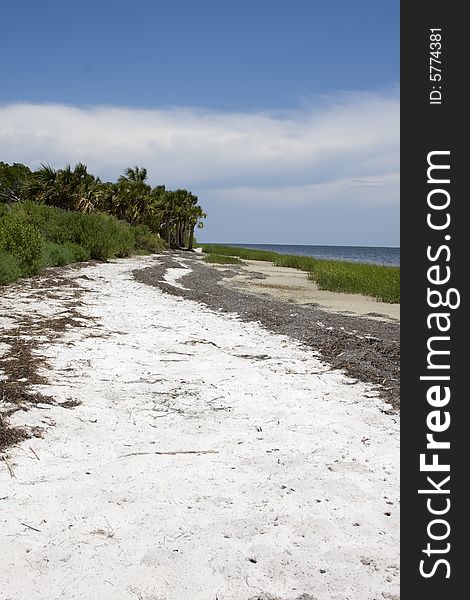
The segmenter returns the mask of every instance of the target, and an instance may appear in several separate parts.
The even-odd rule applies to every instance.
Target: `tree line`
[[[195,228],[202,227],[206,216],[198,202],[198,197],[186,189],[167,190],[164,184],[152,187],[147,182],[147,169],[138,166],[127,168],[116,182],[105,182],[88,172],[86,164],[78,163],[73,168],[69,165],[57,170],[45,164],[34,171],[24,164],[16,163],[10,165],[0,161],[0,203],[11,203],[31,200],[37,203],[82,213],[101,212],[110,214],[133,225],[145,225],[154,233],[163,238],[170,247],[193,249]]]

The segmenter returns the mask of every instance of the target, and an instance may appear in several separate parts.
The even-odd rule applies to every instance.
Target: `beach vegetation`
[[[0,205],[31,200],[38,204],[81,213],[106,213],[132,225],[146,225],[151,233],[164,239],[169,247],[193,250],[195,229],[202,227],[206,215],[199,203],[197,196],[185,189],[168,190],[164,185],[151,186],[148,182],[148,173],[146,168],[138,166],[128,167],[116,182],[104,182],[89,172],[86,165],[79,162],[72,168],[69,164],[60,169],[55,169],[49,165],[43,165],[35,171],[31,171],[27,166],[17,163],[9,165],[0,161]]]
[[[222,255],[210,253],[205,256],[204,259],[205,262],[215,264],[242,264],[242,261],[238,257],[226,255]]]
[[[219,255],[232,256],[248,260],[258,260],[262,261],[273,262],[278,254],[270,251],[247,248],[237,247],[215,244],[200,244],[204,253],[210,253]]]
[[[361,294],[372,297],[379,301],[389,303],[400,303],[400,268],[396,266],[389,266],[327,260],[318,260],[309,272],[309,279],[315,282],[320,289],[346,293]]]
[[[186,189],[167,190],[165,185],[149,186],[147,169],[139,166],[130,167],[114,182],[104,182],[89,172],[86,165],[82,163],[57,169],[45,164],[35,171],[20,163],[8,164],[0,161],[0,283],[8,283],[22,276],[33,275],[46,266],[62,265],[90,259],[103,260],[135,254],[149,254],[167,247],[192,250],[195,242],[194,229],[202,227],[206,215],[199,204],[198,197]]]
[[[22,271],[18,259],[14,256],[8,253],[0,251],[0,285],[3,285],[11,283],[15,281],[22,276]]]
[[[400,303],[400,268],[396,266],[389,266],[343,261],[316,259],[312,257],[293,255],[286,255],[264,250],[229,246],[214,244],[201,244],[204,253],[236,257],[248,260],[268,261],[278,266],[293,268],[308,272],[308,278],[317,284],[319,289],[345,293],[360,294],[372,297],[379,301],[389,303]]]
[[[1,217],[0,236],[0,251],[3,255],[9,255],[15,258],[23,275],[32,275],[38,272],[41,265],[42,239],[39,232],[35,226],[27,222],[22,221],[17,214]]]
[[[128,256],[137,252],[154,252],[165,247],[163,240],[154,234],[144,225],[135,227],[110,215],[99,212],[83,213],[65,210],[32,202],[17,202],[2,210],[0,217],[0,284],[10,283],[22,276],[29,276],[37,273],[44,267],[59,266],[92,259],[101,260]]]
[[[25,187],[31,175],[31,170],[27,166],[20,163],[15,163],[11,165],[0,161],[0,203],[14,202],[22,199]]]

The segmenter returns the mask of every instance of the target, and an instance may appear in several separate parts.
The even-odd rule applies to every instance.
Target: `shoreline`
[[[228,278],[221,283],[249,293],[260,295],[269,295],[275,298],[296,304],[313,306],[324,310],[341,314],[393,321],[400,321],[400,305],[377,301],[373,298],[359,294],[354,294],[324,290],[320,290],[315,282],[309,279],[307,272],[289,267],[279,266],[263,261],[241,259],[242,263],[239,274]],[[231,265],[219,265],[212,263],[211,266],[222,271],[226,269],[230,271]]]
[[[376,597],[399,598],[399,417],[380,396],[376,386],[353,379],[295,336],[303,317],[290,316],[293,304],[247,295],[219,285],[221,273],[186,253],[174,253],[53,269],[39,277],[21,281],[1,291],[0,302],[8,317],[2,321],[6,335],[0,358],[2,370],[9,364],[14,341],[35,360],[21,363],[26,381],[19,382],[32,401],[28,411],[24,395],[17,406],[8,406],[11,424],[26,429],[32,437],[9,449],[0,465],[4,544],[10,549],[0,557],[4,594],[36,600],[74,594],[88,600],[99,597],[129,600],[138,597],[171,600],[255,600],[340,600]],[[370,331],[398,327],[394,324],[334,314],[335,323],[359,323]],[[348,337],[364,346],[363,331],[324,330],[335,344]],[[311,307],[295,307],[294,311],[325,315]],[[288,325],[293,336],[278,330]],[[261,322],[269,317],[271,330]],[[144,277],[154,286],[135,280]]]
[[[265,262],[273,266],[291,267],[308,273],[308,278],[318,284],[317,290],[325,290],[349,294],[351,304],[357,303],[357,295],[364,295],[372,300],[379,300],[384,303],[400,303],[400,267],[361,262],[357,261],[318,259],[311,256],[295,254],[284,254],[276,252],[242,247],[233,247],[221,245],[202,244],[201,249],[207,255],[207,261],[214,264],[240,263],[240,259]],[[303,285],[300,289],[310,293]],[[280,275],[273,272],[275,279]],[[279,288],[279,281],[274,285]]]
[[[137,280],[154,286],[170,294],[202,303],[213,310],[236,315],[242,320],[260,322],[267,330],[285,335],[306,345],[315,351],[334,368],[343,369],[348,375],[366,383],[374,384],[383,399],[397,411],[400,405],[399,320],[358,314],[345,314],[318,306],[293,303],[272,293],[268,294],[253,293],[232,283],[241,273],[244,266],[232,265],[222,268],[203,262],[202,256],[181,251],[168,251],[161,254],[159,264],[153,267],[134,271],[134,276]],[[164,280],[164,273],[168,269],[178,272],[181,277],[176,285]],[[286,269],[290,272],[296,270],[283,267],[273,267],[276,271]],[[315,286],[308,280],[307,285],[313,288],[311,294],[315,294]],[[327,292],[335,297],[344,295],[336,292]],[[267,268],[262,265],[254,265],[256,278],[256,268]],[[298,271],[298,277],[303,278],[305,273]],[[391,311],[395,311],[398,305],[391,305]]]

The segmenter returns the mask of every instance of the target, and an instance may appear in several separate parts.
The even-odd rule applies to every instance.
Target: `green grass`
[[[348,262],[344,261],[320,260],[310,257],[280,254],[268,251],[234,247],[212,244],[202,244],[203,252],[215,253],[219,255],[239,257],[245,259],[267,261],[279,266],[295,268],[309,273],[309,278],[317,284],[319,289],[346,293],[361,294],[369,296],[386,303],[400,303],[400,268],[396,267]]]
[[[204,257],[204,261],[208,263],[219,264],[241,264],[242,262],[238,257],[223,255],[215,254],[211,253]]]
[[[262,250],[233,247],[215,244],[201,244],[204,253],[238,257],[243,259],[273,262],[278,254],[274,252],[266,251]]]
[[[31,202],[26,202],[2,207],[0,211],[0,284],[8,284],[21,277],[33,275],[45,267],[59,266],[91,259],[106,260],[138,253],[148,254],[163,248],[166,244],[144,225],[134,227],[107,214],[96,212],[86,214],[64,210]]]
[[[371,296],[377,300],[388,303],[400,303],[400,268],[396,267],[336,261],[319,260],[309,274],[309,278],[317,283],[320,289]]]
[[[306,256],[290,255],[286,255],[278,254],[273,262],[276,266],[287,267],[309,272],[313,270],[315,266],[319,261],[311,257]]]

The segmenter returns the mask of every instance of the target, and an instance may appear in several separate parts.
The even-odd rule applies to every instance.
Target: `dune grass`
[[[309,278],[317,283],[320,289],[356,294],[361,294],[372,297],[379,301],[393,303],[400,303],[400,271],[399,267],[324,260],[319,260],[309,274]]]
[[[204,257],[204,262],[215,264],[242,264],[242,261],[237,257],[226,255],[222,255],[210,253]]]
[[[274,252],[255,249],[250,249],[239,247],[233,247],[215,244],[200,244],[204,253],[222,255],[242,258],[243,259],[273,262],[278,254]]]
[[[372,297],[379,301],[390,303],[400,303],[400,267],[350,262],[345,261],[321,260],[312,257],[293,255],[285,255],[263,250],[234,247],[212,244],[202,244],[203,252],[220,255],[237,257],[249,260],[258,260],[271,262],[278,266],[295,268],[309,273],[308,277],[318,285],[319,289],[346,293],[361,294]]]

